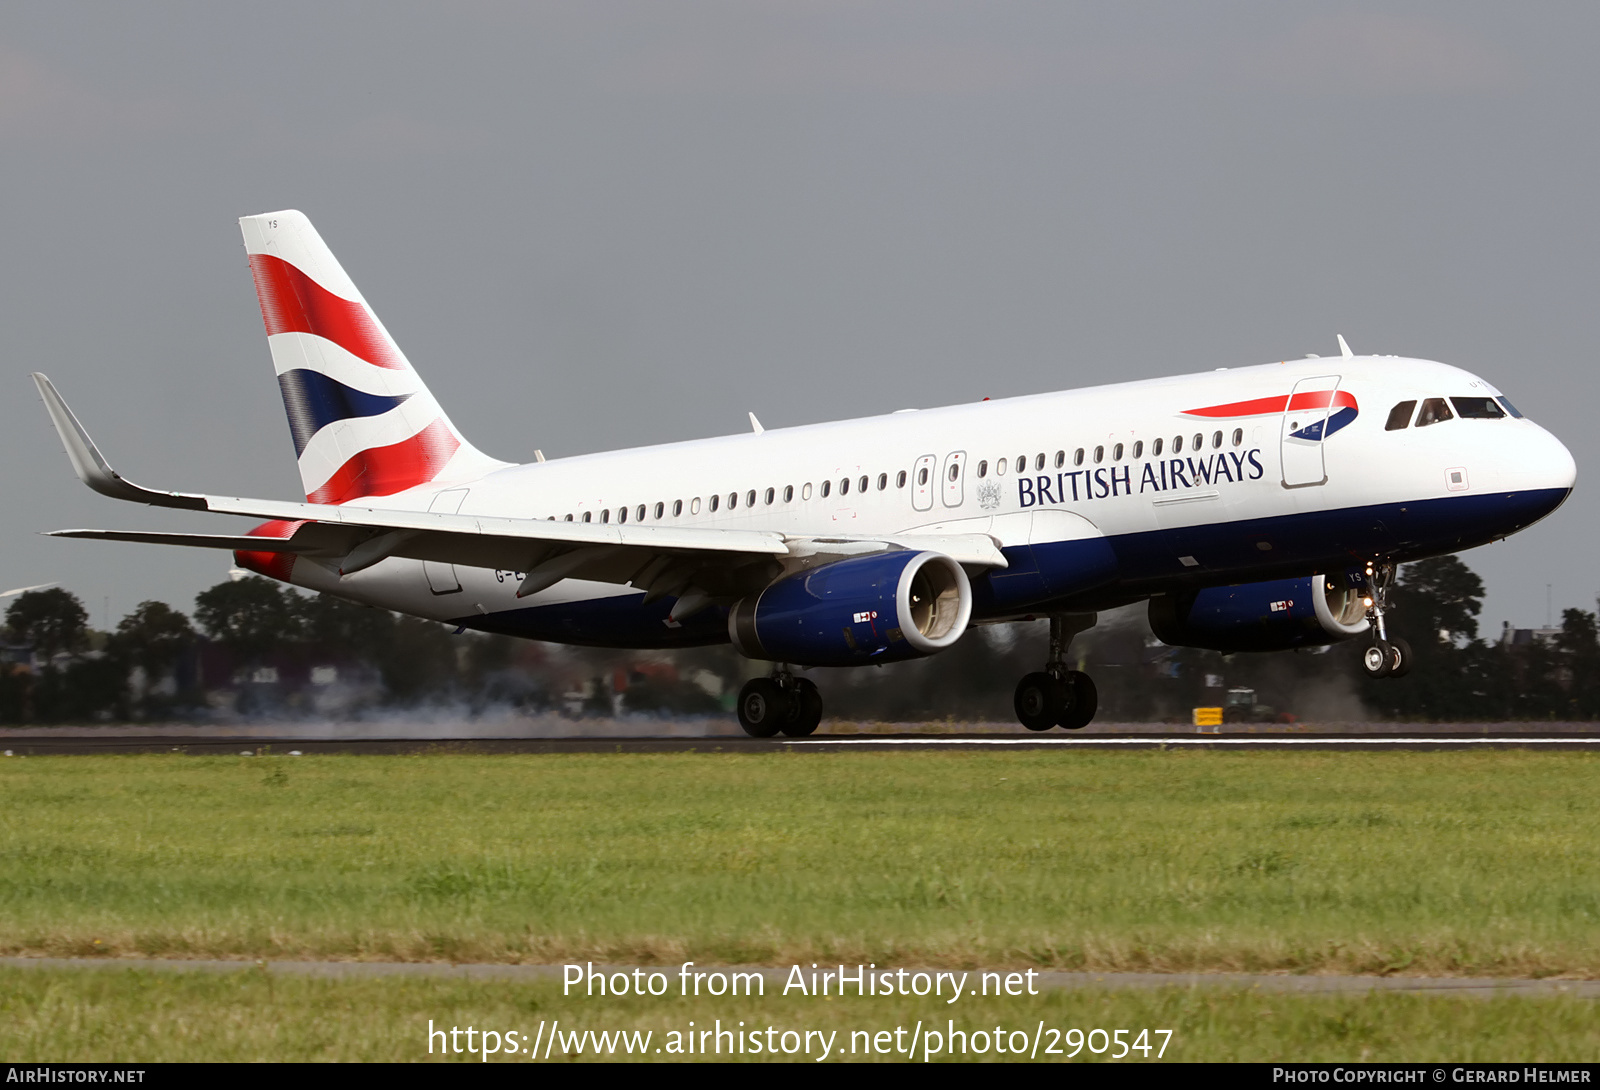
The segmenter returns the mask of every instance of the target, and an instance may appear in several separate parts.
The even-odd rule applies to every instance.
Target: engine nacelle
[[[972,607],[972,589],[963,568],[948,556],[934,552],[895,551],[854,557],[780,579],[755,596],[740,600],[729,613],[729,638],[740,653],[751,658],[812,666],[857,665],[870,662],[891,662],[931,655],[954,644],[966,630]]]
[[[1155,634],[1166,644],[1229,651],[1270,651],[1331,644],[1361,634],[1369,629],[1360,573],[1340,573],[1228,586],[1211,587],[1178,595],[1160,595],[1149,600],[1149,621]]]

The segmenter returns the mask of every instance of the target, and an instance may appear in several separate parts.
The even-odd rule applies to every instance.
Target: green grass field
[[[730,963],[866,962],[968,967],[1600,976],[1600,760],[1573,753],[1054,753],[288,757],[85,757],[0,759],[0,953],[555,962]]]
[[[534,1054],[443,1055],[444,1038],[428,1053],[427,1026],[493,1028],[503,1046],[508,1030],[546,1041],[552,1021],[560,1034],[623,1031],[652,1034],[635,1059],[672,1061],[731,1058],[671,1053],[672,1033],[721,1026],[833,1034],[828,1059],[906,1061],[894,1038],[876,1036],[902,1027],[899,1044],[909,1051],[914,1025],[967,1032],[965,1053],[957,1046],[956,1060],[1103,1061],[1119,1049],[1106,1039],[1072,1039],[1065,1030],[1130,1030],[1123,1040],[1137,1044],[1139,1030],[1172,1029],[1170,1039],[1151,1032],[1148,1056],[1132,1050],[1122,1062],[1165,1060],[1503,1062],[1600,1060],[1600,1024],[1593,1000],[1510,998],[1488,1000],[1411,995],[1279,996],[1243,991],[1164,989],[1143,992],[1057,991],[1034,997],[964,1001],[954,1007],[930,1000],[762,998],[589,1000],[561,995],[561,984],[403,979],[336,981],[273,976],[250,968],[228,976],[119,970],[0,970],[0,1054],[13,1062],[259,1060],[527,1062]],[[586,1038],[571,1060],[629,1059],[625,1044],[596,1056],[594,1038]],[[994,1029],[1008,1047],[1037,1036],[1038,1054],[994,1051]],[[811,1038],[811,1061],[822,1055],[823,1038]],[[560,1046],[551,1049],[550,1063],[568,1060]],[[932,1059],[952,1059],[945,1040]],[[747,1051],[742,1060],[773,1059]],[[1041,1023],[1061,1036],[1037,1032]]]

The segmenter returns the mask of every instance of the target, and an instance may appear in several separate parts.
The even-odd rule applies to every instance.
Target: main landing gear
[[[1046,731],[1058,725],[1070,730],[1081,729],[1092,720],[1097,709],[1097,690],[1092,680],[1086,673],[1066,668],[1065,656],[1072,637],[1095,626],[1097,614],[1051,614],[1049,658],[1044,671],[1027,674],[1018,685],[1014,698],[1014,709],[1021,724],[1031,731]]]
[[[786,667],[779,667],[771,677],[751,679],[741,690],[738,702],[738,716],[743,731],[754,737],[772,737],[780,733],[790,737],[810,736],[817,728],[823,715],[823,703],[817,686],[808,679],[795,677]]]
[[[1395,580],[1395,565],[1391,563],[1368,563],[1366,570],[1368,589],[1368,602],[1367,617],[1375,638],[1373,643],[1364,650],[1362,657],[1362,669],[1368,677],[1374,679],[1401,677],[1408,673],[1412,663],[1413,652],[1408,642],[1400,637],[1389,637],[1385,623],[1385,613],[1389,594]]]

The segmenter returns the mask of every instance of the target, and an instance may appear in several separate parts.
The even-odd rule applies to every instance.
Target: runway
[[[800,739],[760,739],[728,734],[641,736],[576,735],[567,737],[367,737],[351,738],[234,734],[216,738],[194,734],[116,734],[31,731],[7,733],[0,740],[5,757],[64,755],[177,753],[199,756],[300,756],[320,753],[410,755],[436,753],[501,754],[620,753],[733,753],[895,751],[1133,750],[1275,750],[1458,751],[1526,749],[1600,752],[1600,732],[1542,733],[1380,732],[1268,734],[1122,733],[1067,734],[921,733],[822,735]]]
[[[1479,998],[1509,995],[1600,998],[1600,980],[1469,977],[1419,977],[1218,973],[1109,973],[1037,971],[1034,985],[1049,990],[1072,989],[1147,990],[1161,988],[1227,988],[1285,994],[1350,994],[1375,992],[1444,995]],[[335,979],[396,977],[525,981],[562,980],[564,966],[549,964],[457,964],[412,962],[274,961],[191,959],[50,958],[0,957],[0,968],[226,973],[264,971],[280,975]],[[696,965],[701,972],[719,968],[759,973],[771,987],[781,990],[791,970],[769,967]],[[675,971],[676,966],[595,965],[596,972],[617,973]],[[920,967],[906,966],[908,973]]]

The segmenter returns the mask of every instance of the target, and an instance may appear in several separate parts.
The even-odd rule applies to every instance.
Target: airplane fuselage
[[[1484,544],[1519,530],[1557,508],[1573,486],[1574,464],[1560,441],[1525,417],[1452,418],[1386,431],[1391,407],[1407,400],[1497,398],[1500,392],[1480,377],[1441,363],[1390,357],[1339,357],[1294,361],[565,458],[502,468],[479,478],[362,501],[375,508],[448,510],[467,515],[768,531],[805,538],[924,533],[987,533],[999,543],[1010,566],[974,576],[974,623],[1066,610],[1099,610],[1186,587],[1328,572],[1376,559],[1403,562]],[[725,640],[725,617],[714,609],[680,622],[668,621],[669,602],[643,604],[644,591],[626,585],[569,579],[523,600],[515,597],[523,573],[393,559],[346,578],[301,560],[294,583],[477,629],[579,644],[663,647]],[[1297,408],[1288,397],[1295,388],[1344,394],[1323,410]],[[1325,434],[1296,437],[1314,419],[1323,419]]]

